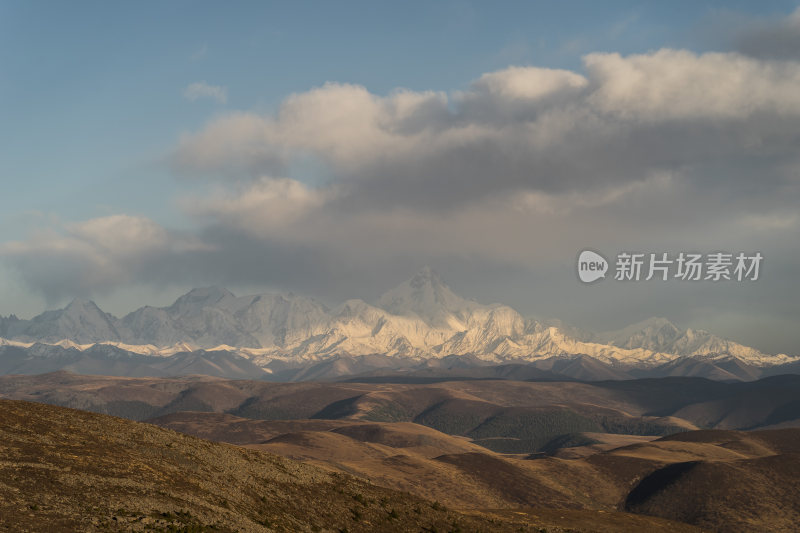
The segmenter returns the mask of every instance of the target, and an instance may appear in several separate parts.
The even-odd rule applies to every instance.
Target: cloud
[[[779,17],[757,20],[744,20],[733,36],[733,44],[736,49],[744,54],[761,59],[800,59],[800,7],[787,17]]]
[[[800,115],[800,92],[796,91],[800,78],[800,64],[789,62],[770,62],[760,61],[733,53],[709,53],[698,55],[688,51],[664,49],[653,53],[623,57],[618,54],[589,54],[584,60],[594,87],[588,98],[593,108],[601,112],[617,114],[629,119],[654,120],[747,119],[758,113]]]
[[[780,212],[754,214],[746,215],[741,219],[741,225],[749,230],[769,232],[790,231],[795,233],[800,225],[800,214],[792,211],[778,211]]]
[[[204,98],[209,98],[215,100],[221,104],[225,104],[227,101],[227,89],[223,86],[218,86],[210,85],[203,81],[189,84],[184,90],[183,93],[184,98],[190,101],[195,101]]]
[[[658,172],[643,180],[608,188],[604,190],[585,194],[574,192],[559,195],[543,193],[536,191],[524,191],[513,196],[512,201],[515,208],[519,210],[551,215],[568,214],[578,211],[633,201],[642,201],[642,195],[665,194],[675,185],[676,179],[672,173]]]
[[[315,189],[288,178],[270,178],[264,177],[236,191],[219,188],[206,196],[198,197],[194,196],[183,199],[182,204],[185,211],[197,217],[213,219],[216,223],[237,228],[243,232],[257,236],[272,235],[320,208],[336,194],[333,190]]]
[[[767,189],[781,185],[775,169],[797,153],[792,134],[800,124],[800,62],[760,60],[734,53],[697,54],[683,50],[662,49],[651,53],[626,56],[609,53],[586,55],[584,73],[534,67],[512,67],[480,76],[466,90],[447,94],[442,92],[398,90],[380,97],[357,85],[331,83],[287,98],[274,116],[240,112],[217,118],[199,132],[183,136],[172,158],[175,169],[183,174],[213,176],[233,180],[286,175],[297,158],[310,156],[321,162],[335,182],[346,185],[353,206],[364,205],[421,209],[454,209],[470,203],[519,191],[536,190],[544,193],[589,192],[644,180],[654,173],[678,170],[702,186],[734,186],[746,179],[741,170],[758,158],[767,170],[760,178]]]
[[[265,125],[264,118],[251,113],[236,112],[216,119],[213,124],[199,133],[182,135],[172,159],[172,165],[176,172],[190,174],[194,176],[201,174],[235,177],[248,176],[254,177],[272,173],[270,171],[284,168],[290,158],[288,153]]]
[[[0,257],[15,268],[27,283],[41,292],[48,301],[57,301],[66,296],[85,295],[107,291],[132,282],[147,280],[153,263],[162,262],[166,257],[210,250],[210,246],[202,242],[196,237],[171,232],[147,218],[125,215],[112,215],[38,230],[25,241],[12,241],[0,245]]]

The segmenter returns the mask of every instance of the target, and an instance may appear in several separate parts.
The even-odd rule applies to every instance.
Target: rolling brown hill
[[[800,508],[800,493],[796,476],[800,463],[800,429],[745,432],[712,430],[690,431],[659,438],[592,433],[582,435],[592,443],[584,444],[578,439],[557,450],[555,457],[500,454],[472,444],[462,437],[451,436],[414,424],[335,420],[259,421],[206,413],[178,413],[152,421],[181,431],[237,441],[241,446],[268,451],[367,479],[376,484],[411,492],[462,510],[493,508],[516,509],[541,508],[559,509],[573,518],[577,512],[611,513],[622,511],[686,522],[713,531],[792,531]]]
[[[800,376],[777,376],[750,383],[720,383],[698,378],[669,378],[593,383],[565,382],[527,382],[480,380],[422,384],[382,383],[273,383],[204,377],[158,379],[81,376],[62,372],[37,376],[0,376],[0,397],[43,402],[141,420],[151,419],[177,412],[211,412],[261,420],[297,420],[304,419],[385,422],[413,422],[452,435],[465,437],[500,454],[555,453],[559,447],[576,447],[581,439],[586,446],[593,440],[579,436],[587,434],[610,434],[657,437],[694,429],[746,429],[792,427],[800,425]]]
[[[725,531],[796,531],[800,520],[800,429],[785,429],[753,432],[709,431],[695,432],[665,438],[657,443],[665,447],[665,455],[673,461],[678,458],[676,454],[695,455],[656,470],[644,477],[628,495],[625,504],[627,510],[684,521],[714,529],[723,523]]]
[[[315,464],[333,470],[347,472],[381,485],[435,499],[449,506],[463,509],[535,506],[542,502],[537,492],[548,491],[547,506],[581,507],[571,502],[580,498],[571,487],[546,488],[553,483],[536,481],[537,476],[545,478],[546,470],[553,466],[547,461],[527,461],[521,457],[505,457],[472,443],[467,438],[448,435],[427,427],[411,423],[385,423],[333,420],[261,421],[207,413],[178,413],[155,419],[150,422],[183,432],[238,444]],[[500,489],[494,479],[496,472],[491,468],[463,468],[458,458],[470,456],[513,471],[518,479],[507,488],[526,481],[540,487],[535,491],[524,492],[526,496],[514,497]],[[575,463],[574,468],[565,464],[561,476],[583,475],[581,465]],[[602,499],[601,488],[593,491],[595,498]]]
[[[500,518],[460,514],[414,496],[375,486],[343,474],[331,472],[266,453],[203,440],[158,427],[107,416],[39,404],[0,400],[0,481],[0,528],[10,531],[91,531],[95,530],[230,531],[410,531],[434,530],[505,531],[529,530],[536,525],[526,516]]]
[[[0,397],[35,401],[83,409],[141,420],[181,411],[199,411],[228,413],[247,418],[267,420],[317,419],[359,419],[384,422],[417,422],[453,434],[466,434],[493,417],[559,411],[577,421],[576,415],[587,419],[578,431],[592,431],[591,424],[597,424],[603,432],[626,434],[663,435],[682,429],[756,429],[760,427],[800,424],[800,376],[777,376],[746,383],[721,383],[699,378],[667,378],[591,383],[569,382],[532,382],[481,380],[412,384],[390,383],[271,383],[259,381],[233,380],[203,376],[172,378],[127,378],[77,375],[63,372],[32,376],[0,376]]]
[[[458,511],[408,493],[391,490],[339,472],[322,469],[268,453],[212,442],[151,425],[93,413],[27,402],[0,400],[0,529],[8,531],[313,531],[500,531],[598,531],[699,531],[692,527],[664,519],[614,512],[518,508]],[[371,440],[376,428],[360,425],[355,432]],[[400,446],[398,435],[378,429],[378,439],[384,435]]]
[[[612,515],[621,523],[633,516],[656,516],[718,530],[756,530],[762,522],[779,531],[797,517],[780,509],[797,509],[798,503],[784,472],[794,472],[800,450],[800,430],[791,428],[799,418],[800,377],[780,376],[749,383],[720,383],[698,378],[668,378],[594,383],[564,382],[522,382],[482,380],[428,383],[271,383],[202,377],[160,379],[81,376],[61,372],[38,376],[0,377],[0,396],[70,406],[148,421],[180,432],[310,463],[326,472],[349,474],[388,489],[407,492],[466,513],[536,512],[540,517],[557,508],[561,514],[550,525],[589,529]],[[699,477],[724,480],[712,491],[695,494]],[[774,494],[775,499],[747,507],[736,504],[749,495],[747,486],[752,485],[754,499]],[[759,427],[786,427],[780,431],[752,431]],[[751,431],[703,430],[732,427]],[[593,516],[591,524],[581,522],[580,516]]]

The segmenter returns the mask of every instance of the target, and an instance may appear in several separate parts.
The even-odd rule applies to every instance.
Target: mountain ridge
[[[194,288],[167,307],[144,306],[119,318],[101,310],[94,302],[76,299],[63,309],[46,311],[29,320],[0,316],[0,344],[29,347],[34,342],[82,349],[97,344],[110,344],[135,353],[162,355],[196,349],[233,351],[264,367],[273,362],[315,362],[342,356],[383,355],[420,360],[469,355],[489,363],[542,360],[550,357],[585,355],[610,365],[655,367],[685,357],[714,361],[734,357],[747,364],[762,367],[784,364],[800,359],[783,354],[771,355],[698,329],[682,330],[664,318],[654,317],[616,331],[580,334],[576,328],[526,318],[511,307],[497,303],[486,305],[456,295],[435,271],[425,266],[410,279],[385,292],[373,305],[358,299],[348,300],[331,309],[310,297],[287,293],[238,296],[221,287]]]

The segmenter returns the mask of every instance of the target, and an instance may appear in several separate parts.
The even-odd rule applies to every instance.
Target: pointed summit
[[[80,298],[75,298],[63,309],[47,311],[33,318],[26,329],[26,335],[33,338],[47,342],[56,342],[67,339],[81,344],[105,341],[120,341],[120,336],[116,326],[117,318],[101,310],[93,301]]]
[[[412,278],[383,294],[378,301],[378,306],[395,315],[416,315],[424,320],[429,324],[443,326],[450,323],[453,315],[460,315],[464,312],[474,308],[477,304],[464,299],[457,295],[445,284],[434,270],[426,266],[419,270]]]
[[[64,312],[102,312],[94,301],[78,297],[76,297],[65,307],[63,309]]]
[[[116,318],[102,310],[94,301],[78,297],[73,299],[67,306],[59,310],[43,313],[40,317],[51,313],[50,319],[64,322],[73,323],[78,327],[94,324],[97,328],[99,324],[113,322]]]
[[[419,270],[409,281],[410,283],[415,284],[422,284],[426,283],[435,284],[443,284],[441,278],[437,272],[430,267],[426,265]]]
[[[673,349],[674,343],[684,335],[684,331],[681,330],[664,317],[652,317],[618,330],[597,335],[599,341],[627,349],[638,349],[642,348],[657,351],[669,351]]]

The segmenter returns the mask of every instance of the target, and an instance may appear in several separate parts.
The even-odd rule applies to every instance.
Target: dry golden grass
[[[797,480],[785,473],[797,471],[800,429],[749,432],[697,430],[698,425],[787,425],[795,415],[797,391],[791,379],[747,384],[725,384],[687,379],[630,381],[601,384],[474,381],[427,384],[306,383],[269,383],[208,378],[152,379],[85,377],[59,373],[34,377],[0,378],[0,394],[144,418],[161,415],[153,422],[184,433],[272,453],[320,467],[319,472],[351,474],[374,485],[410,493],[467,513],[484,513],[486,509],[503,509],[511,516],[525,516],[534,509],[558,527],[593,530],[639,530],[649,514],[722,531],[786,530],[800,519],[793,510],[799,509]],[[467,435],[491,447],[494,438],[539,449],[556,450],[552,456],[496,453],[474,444]],[[77,462],[92,454],[87,447],[68,457]],[[690,431],[661,438],[655,436],[669,429]],[[160,469],[148,463],[140,468],[161,476]],[[114,437],[107,433],[97,437],[101,443]],[[520,452],[520,447],[497,448]],[[550,435],[557,436],[551,448]]]
[[[352,421],[247,421],[228,416],[217,431],[224,435],[224,427],[255,426],[272,436],[267,442],[246,446],[313,463],[335,471],[347,472],[380,485],[438,500],[466,512],[491,508],[526,513],[537,507],[536,517],[547,516],[552,526],[601,531],[634,530],[646,517],[632,517],[623,510],[675,519],[713,530],[759,531],[765,523],[784,531],[791,512],[775,512],[775,504],[766,503],[750,509],[747,521],[741,517],[740,499],[749,499],[747,487],[753,485],[753,494],[785,494],[777,498],[781,505],[798,505],[798,495],[788,496],[782,485],[792,485],[778,474],[770,488],[768,477],[753,472],[786,465],[789,472],[797,465],[797,453],[800,449],[800,430],[752,432],[694,431],[662,438],[594,433],[587,434],[599,443],[577,448],[571,456],[567,448],[557,456],[529,459],[521,455],[497,454],[458,438],[413,424]],[[689,462],[700,464],[712,479],[719,474],[718,500],[701,499],[692,487],[703,485],[694,479],[683,488],[657,487],[649,497],[632,504],[629,500],[641,483],[668,466]],[[214,425],[203,412],[173,415],[183,430]],[[738,482],[730,472],[738,472],[742,478]],[[282,429],[288,432],[273,436]]]
[[[487,517],[448,510],[441,505],[409,494],[378,487],[346,475],[327,471],[273,455],[230,445],[215,443],[149,425],[91,413],[40,404],[2,400],[0,410],[0,529],[8,531],[243,531],[451,531],[538,531],[541,526],[525,517]]]

